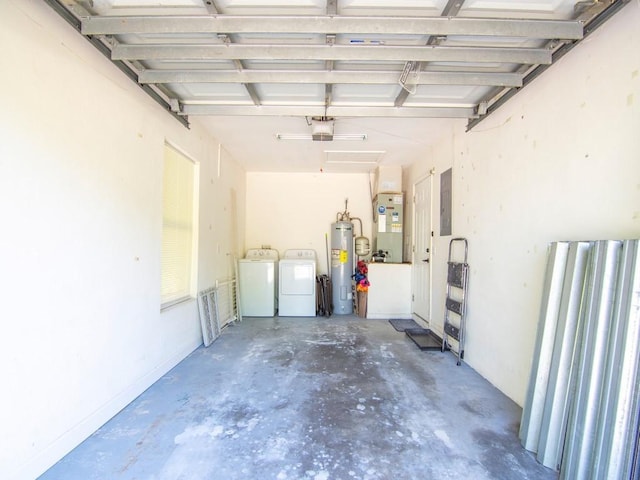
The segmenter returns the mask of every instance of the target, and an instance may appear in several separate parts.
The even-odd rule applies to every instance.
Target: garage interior
[[[375,379],[380,385],[395,367],[417,378],[442,375],[457,388],[456,376],[488,395],[463,413],[495,418],[514,441],[507,453],[532,464],[527,478],[556,478],[554,470],[543,468],[518,444],[517,431],[533,367],[549,249],[552,242],[638,239],[640,235],[640,113],[637,106],[640,93],[640,3],[632,1],[398,1],[390,7],[376,0],[274,1],[267,5],[251,0],[86,0],[8,1],[0,5],[3,75],[2,149],[0,179],[6,225],[2,251],[5,332],[2,351],[6,387],[1,412],[5,432],[0,464],[2,478],[37,478],[111,419],[154,390],[198,358],[213,362],[220,380],[242,372],[229,356],[259,352],[269,375],[277,379],[285,353],[297,352],[296,368],[332,371],[321,359],[350,351],[355,337],[376,354],[365,361],[382,363]],[[404,195],[403,263],[371,266],[370,316],[302,319],[304,331],[287,319],[247,319],[228,326],[211,346],[204,348],[196,293],[236,277],[236,262],[249,248],[314,249],[318,274],[328,273],[327,232],[343,208],[361,219],[361,234],[375,236],[372,195],[381,189],[388,173]],[[164,156],[168,145],[185,154],[197,166],[195,244],[190,300],[161,308]],[[445,310],[448,245],[455,236],[469,240],[470,290],[464,364],[457,368],[451,353],[421,352],[388,325],[388,317],[408,317],[442,335]],[[361,464],[341,470],[306,456],[303,470],[273,469],[274,478],[389,478],[395,470]],[[443,456],[430,467],[444,475],[450,445],[435,433],[413,454],[432,460],[439,447]],[[155,471],[146,478],[217,478],[205,467],[199,472]],[[385,431],[399,437],[389,444],[390,458],[401,456],[397,440],[427,433],[398,429],[392,421]],[[462,442],[474,460],[497,445],[486,437]],[[258,348],[280,332],[288,346],[278,358]],[[508,471],[489,470],[489,457],[473,465],[479,478],[508,478]],[[383,398],[355,376],[349,381],[367,391],[347,408],[359,415],[360,398]],[[415,193],[424,194],[423,218],[415,219]],[[443,229],[442,209],[450,198],[450,231]],[[367,441],[363,424],[353,427],[359,446]],[[444,173],[451,172],[450,197],[441,188]],[[381,424],[394,413],[380,401]],[[410,462],[405,478],[422,478]],[[407,405],[419,404],[413,382]],[[305,406],[293,392],[289,408]],[[429,248],[427,271],[421,249]],[[454,438],[469,439],[463,427]],[[383,344],[394,351],[385,358]]]

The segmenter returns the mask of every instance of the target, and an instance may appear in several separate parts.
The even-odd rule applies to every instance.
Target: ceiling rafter
[[[332,103],[333,91],[333,82],[322,82],[325,83],[325,106],[328,107]],[[330,46],[335,45],[335,35],[331,34],[327,34],[325,37],[325,43]],[[334,69],[334,60],[325,60],[325,71],[330,72]],[[334,1],[333,5],[327,5],[328,11],[333,10],[336,6]]]
[[[461,8],[465,0],[449,0],[441,13],[440,17],[455,17]],[[398,107],[402,106],[408,97],[410,91],[405,84],[402,84],[403,88],[399,93],[394,101],[394,105]],[[440,36],[430,35],[426,43],[428,45],[435,45],[439,44],[442,37]],[[417,62],[417,65],[406,65],[410,69],[415,69],[415,74],[419,73],[425,64],[425,62]]]
[[[273,60],[306,60],[403,61],[410,59],[417,61],[463,62],[494,62],[532,64],[546,64],[551,62],[551,51],[541,48],[462,47],[420,46],[352,45],[260,45],[234,44],[223,45],[209,44],[147,44],[143,45],[117,44],[112,49],[112,60],[232,60],[236,59]]]
[[[402,118],[470,118],[474,116],[474,107],[458,107],[434,106],[397,108],[392,106],[338,106],[334,105],[327,107],[321,104],[315,105],[272,106],[264,105],[257,106],[247,105],[217,105],[213,103],[187,103],[182,105],[181,113],[185,115],[214,115],[237,116],[319,116],[342,117],[371,117]]]
[[[237,83],[242,83],[247,93],[252,100],[255,105],[261,105],[261,100],[253,84],[249,83],[241,82]],[[236,72],[239,73],[245,71],[245,66],[240,59],[235,58],[231,59],[236,67]],[[232,39],[229,35],[225,34],[218,34],[218,38],[222,40],[225,45],[231,45]]]
[[[328,34],[360,34],[449,35],[498,36],[548,39],[582,39],[583,22],[575,20],[530,20],[452,17],[415,17],[337,16],[333,15],[319,16],[261,16],[207,15],[203,16],[90,16],[82,19],[82,33],[86,35],[105,34],[125,34],[129,33],[144,34],[247,33],[296,34],[305,33]]]
[[[219,10],[216,5],[214,0],[202,0],[202,2],[204,6],[210,14],[216,14],[220,13]]]
[[[337,15],[337,0],[327,0],[326,9],[326,13],[327,15],[332,16]]]
[[[306,83],[329,84],[396,84],[398,79],[398,73],[394,71],[386,71],[286,70],[186,70],[148,69],[141,72],[139,76],[139,83]],[[522,85],[522,74],[515,73],[457,72],[423,71],[416,74],[415,85],[473,85],[518,87]]]

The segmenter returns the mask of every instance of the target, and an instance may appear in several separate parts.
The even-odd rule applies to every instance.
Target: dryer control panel
[[[273,249],[248,249],[245,258],[252,260],[278,260],[279,254],[277,250]]]
[[[315,250],[311,249],[291,249],[285,251],[283,259],[298,259],[315,260],[316,256]]]

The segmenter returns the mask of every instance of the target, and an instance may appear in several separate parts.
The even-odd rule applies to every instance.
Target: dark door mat
[[[404,332],[408,329],[420,329],[419,325],[412,319],[390,319],[389,322],[394,328],[397,331]]]
[[[429,329],[419,328],[405,330],[406,335],[422,350],[436,351],[441,351],[442,343],[442,339]]]

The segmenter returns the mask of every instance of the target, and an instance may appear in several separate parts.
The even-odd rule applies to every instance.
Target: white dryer
[[[249,249],[244,259],[238,260],[239,293],[240,299],[240,311],[242,316],[259,317],[274,317],[276,312],[276,291],[279,254],[277,250],[269,249]]]
[[[287,249],[279,263],[279,306],[278,311],[279,316],[316,317],[316,254],[314,250],[308,249]]]

